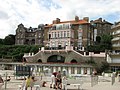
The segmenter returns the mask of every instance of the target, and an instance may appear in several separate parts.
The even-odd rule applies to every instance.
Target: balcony
[[[45,50],[60,50],[65,49],[65,47],[45,47]]]
[[[111,46],[116,47],[120,47],[120,44],[114,44]]]
[[[116,37],[112,39],[112,41],[116,41],[120,40],[120,37]]]
[[[120,26],[120,24],[116,24],[118,25],[114,25],[110,28],[112,29]]]

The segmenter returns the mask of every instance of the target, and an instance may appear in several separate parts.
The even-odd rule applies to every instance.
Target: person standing
[[[9,75],[7,81],[10,81],[11,79],[11,77]]]
[[[1,90],[1,89],[4,84],[4,82],[0,74],[0,90]]]
[[[55,88],[59,89],[57,88],[62,89],[62,79],[61,72],[59,70],[56,76],[57,82],[56,80],[57,87]]]
[[[55,78],[56,78],[54,74],[55,73],[52,73],[51,78],[50,88],[54,88],[55,86]]]
[[[26,85],[25,90],[27,90],[28,87],[30,87],[31,81],[31,79],[29,75],[26,80]],[[32,90],[32,89],[31,88],[31,90]]]
[[[33,85],[34,87],[35,80],[36,82],[34,75],[33,77],[32,75],[30,84],[31,90],[32,90]]]
[[[21,89],[24,90],[25,90],[26,84],[26,78],[24,76],[24,80],[23,80]]]

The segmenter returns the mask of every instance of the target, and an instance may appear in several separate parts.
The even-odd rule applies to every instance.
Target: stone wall
[[[0,58],[0,62],[12,62],[14,60],[10,59],[4,59]]]
[[[31,56],[25,56],[24,54],[24,58],[25,58],[27,62],[38,62],[39,58],[43,63],[47,63],[48,58],[51,56],[55,55],[59,55],[63,57],[65,57],[65,63],[70,63],[72,59],[73,60],[74,59],[75,60],[79,63],[88,61],[89,60],[93,60],[97,63],[99,64],[100,63],[104,61],[105,61],[105,56],[101,57],[100,55],[100,57],[92,56],[92,57],[88,55],[83,55],[73,50],[62,50],[64,51],[60,50],[53,50],[55,51],[51,50],[42,50],[44,51],[40,51],[36,54]]]

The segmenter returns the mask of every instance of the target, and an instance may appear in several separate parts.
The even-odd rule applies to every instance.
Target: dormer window
[[[79,25],[79,29],[82,29],[82,25]]]

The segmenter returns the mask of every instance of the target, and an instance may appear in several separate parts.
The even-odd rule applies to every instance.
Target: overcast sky
[[[69,20],[73,20],[76,15],[80,17],[78,18],[89,17],[91,21],[93,19],[97,19],[101,17],[106,20],[112,23],[116,22],[120,20],[120,0],[0,0],[0,38],[3,38],[9,34],[14,34],[15,36],[15,31],[17,27],[18,24],[23,23],[25,27],[27,27],[29,28],[30,26],[35,28],[36,27],[40,24],[42,23],[44,24],[48,23],[48,24],[52,23],[52,19],[53,20],[60,17],[61,21]]]

